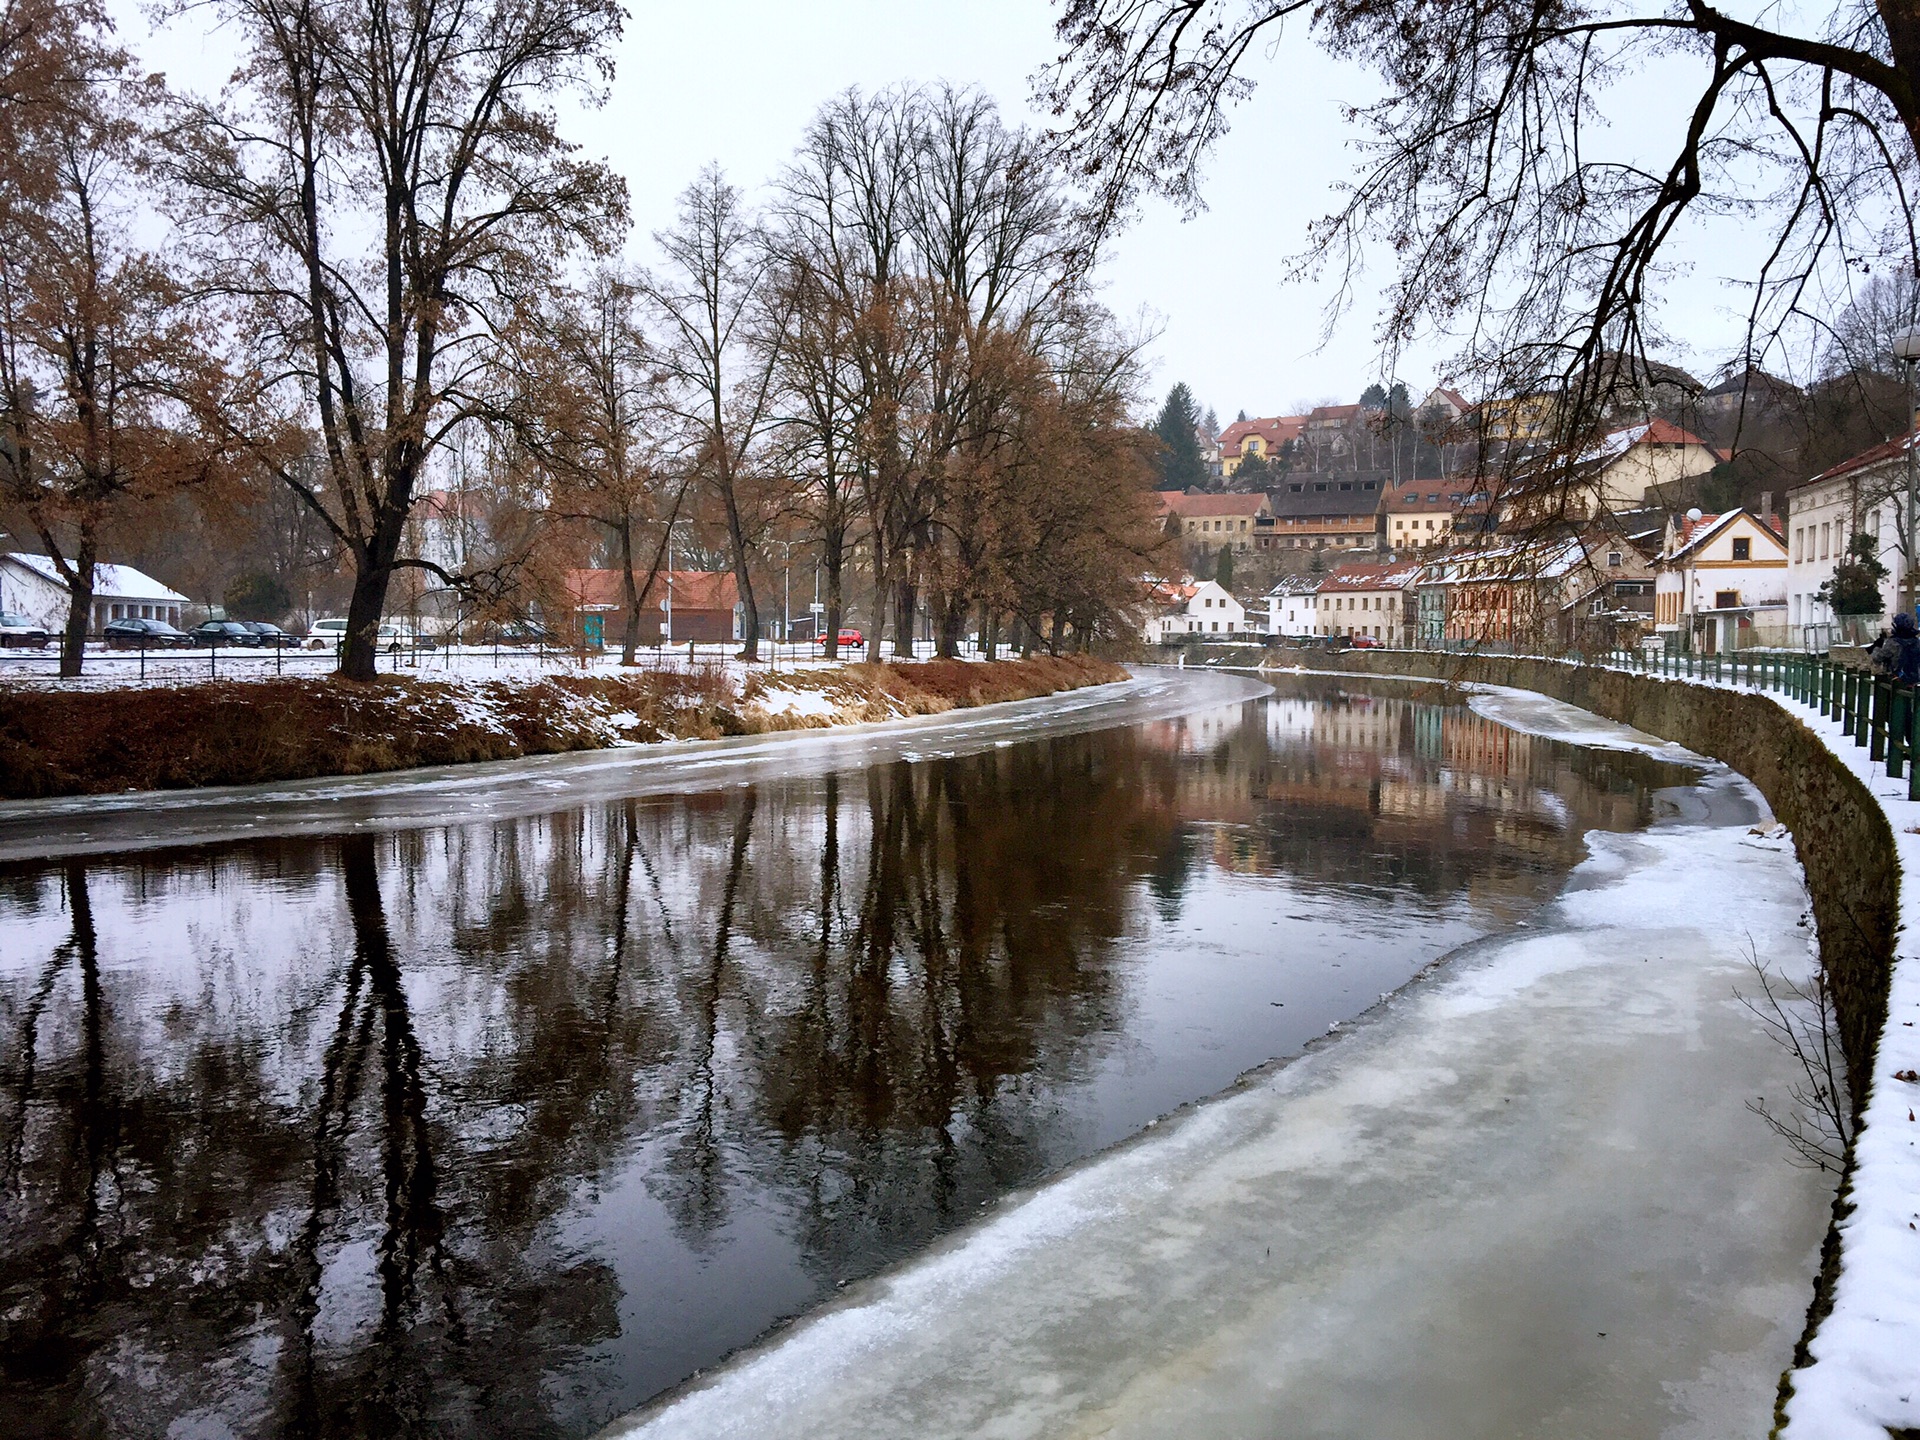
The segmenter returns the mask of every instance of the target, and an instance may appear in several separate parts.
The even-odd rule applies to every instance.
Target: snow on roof
[[[97,563],[94,572],[94,599],[99,600],[132,600],[147,602],[188,603],[190,598],[131,566],[112,563]],[[50,557],[24,552],[10,552],[1,558],[13,561],[63,589],[67,583]]]
[[[1679,426],[1658,417],[1643,423],[1610,432],[1581,457],[1582,461],[1598,459],[1617,459],[1636,445],[1663,446],[1699,446],[1719,457],[1720,453],[1699,437]]]
[[[1697,520],[1685,516],[1675,522],[1675,537],[1673,547],[1663,555],[1662,559],[1673,560],[1698,547],[1740,517],[1752,520],[1784,547],[1783,531],[1777,515],[1763,518],[1741,508],[1718,514],[1703,515]]]
[[[1315,594],[1321,587],[1321,578],[1303,575],[1284,577],[1267,592],[1268,597],[1281,598]]]
[[[1340,567],[1322,581],[1319,588],[1321,593],[1332,591],[1365,591],[1401,589],[1412,583],[1422,565],[1417,561],[1389,564],[1347,564]]]

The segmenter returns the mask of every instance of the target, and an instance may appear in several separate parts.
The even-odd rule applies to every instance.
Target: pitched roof
[[[1397,489],[1384,486],[1378,508],[1381,512],[1395,513],[1450,514],[1465,504],[1470,491],[1457,481],[1450,482],[1436,480],[1427,482],[1414,481]]]
[[[1304,475],[1289,478],[1270,492],[1271,509],[1276,516],[1299,518],[1355,518],[1375,514],[1383,486],[1377,481],[1351,477],[1344,479],[1335,474],[1326,476]]]
[[[1170,512],[1185,517],[1198,518],[1257,515],[1269,503],[1266,495],[1260,492],[1191,494],[1174,491],[1160,491],[1159,496],[1163,513]]]
[[[1835,465],[1793,488],[1797,490],[1829,480],[1835,479],[1882,462],[1903,457],[1920,437],[1920,433],[1910,433],[1869,448]]]
[[[1305,419],[1305,424],[1336,424],[1354,419],[1360,414],[1361,406],[1357,403],[1346,405],[1316,406]]]
[[[1322,583],[1321,577],[1302,575],[1284,576],[1272,587],[1266,593],[1268,597],[1281,598],[1292,596],[1311,596],[1318,591]]]
[[[1700,546],[1741,517],[1753,520],[1785,549],[1784,534],[1778,517],[1761,517],[1741,508],[1717,514],[1703,515],[1697,520],[1687,516],[1679,517],[1674,523],[1675,538],[1673,548],[1662,554],[1661,560],[1673,560]]]
[[[1718,458],[1722,458],[1719,451],[1691,432],[1666,420],[1657,417],[1644,423],[1611,431],[1583,456],[1581,460],[1618,458],[1636,445],[1663,446],[1699,446],[1707,449]]]
[[[1306,423],[1306,417],[1289,416],[1285,417],[1265,417],[1233,422],[1222,431],[1218,443],[1222,456],[1239,456],[1244,441],[1248,435],[1258,435],[1271,446],[1278,447],[1298,439]]]
[[[135,600],[147,602],[161,601],[187,603],[190,598],[131,566],[111,563],[97,563],[94,568],[94,600]],[[0,558],[14,561],[62,589],[67,587],[51,557],[25,552],[9,552]]]
[[[1341,566],[1322,580],[1318,592],[1341,591],[1346,592],[1402,589],[1411,584],[1422,567],[1421,562],[1401,562],[1384,564],[1349,563]]]
[[[731,611],[738,602],[737,582],[732,572],[681,571],[663,572],[642,597],[642,610],[663,608],[669,593],[667,575],[671,574],[671,600],[675,609]],[[607,569],[576,569],[568,572],[568,589],[579,608],[622,608],[625,603],[625,585],[623,571]],[[635,581],[644,584],[645,576],[641,573]]]

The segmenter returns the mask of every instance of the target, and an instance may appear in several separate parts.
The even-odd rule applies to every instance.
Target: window
[[[1820,527],[1820,558],[1824,560],[1829,557],[1829,539],[1830,523],[1823,522]]]
[[[1740,603],[1739,591],[1735,590],[1724,590],[1715,592],[1715,608],[1722,610],[1738,608]]]
[[[1607,563],[1610,568],[1618,568],[1622,566],[1623,560],[1622,552],[1617,551],[1609,551]]]
[[[1751,559],[1751,542],[1749,538],[1743,537],[1737,537],[1732,540],[1733,559],[1739,561]]]

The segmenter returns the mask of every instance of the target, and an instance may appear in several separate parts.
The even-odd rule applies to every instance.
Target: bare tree
[[[758,659],[759,615],[752,575],[766,516],[761,498],[751,487],[770,478],[754,470],[762,458],[756,452],[775,420],[772,386],[784,327],[777,310],[784,297],[771,279],[763,246],[739,194],[716,168],[709,167],[682,196],[677,225],[656,236],[665,268],[649,290],[661,323],[660,357],[671,382],[693,463],[721,507],[743,614],[743,659]]]
[[[474,580],[402,551],[408,522],[432,458],[457,428],[480,412],[478,393],[513,305],[554,277],[556,262],[581,248],[603,253],[622,232],[626,212],[624,184],[605,166],[580,159],[558,131],[551,97],[570,92],[594,102],[613,73],[609,56],[624,13],[617,0],[479,0],[218,0],[214,7],[244,46],[236,83],[222,98],[186,108],[173,161],[182,218],[194,221],[204,241],[208,286],[236,301],[261,385],[255,418],[233,417],[235,429],[266,453],[265,436],[301,411],[319,435],[327,464],[323,483],[270,457],[264,462],[319,515],[350,558],[355,573],[340,671],[353,679],[373,676],[379,622],[396,569],[424,568],[456,587]]]
[[[1656,332],[1652,314],[1682,221],[1707,214],[1765,228],[1772,250],[1750,282],[1745,364],[1758,365],[1794,318],[1816,315],[1855,272],[1894,260],[1911,268],[1917,251],[1910,193],[1920,121],[1920,12],[1904,0],[1736,16],[1702,0],[1664,7],[1478,0],[1060,0],[1058,28],[1066,53],[1042,81],[1077,163],[1101,178],[1104,216],[1117,217],[1142,187],[1196,205],[1201,162],[1251,88],[1244,61],[1295,16],[1328,52],[1374,70],[1385,97],[1351,112],[1365,139],[1365,160],[1342,208],[1313,231],[1308,247],[1350,280],[1368,243],[1384,243],[1398,260],[1382,326],[1390,350],[1425,329],[1458,335],[1492,393],[1525,394],[1549,388],[1561,394],[1556,439],[1576,441],[1606,407],[1610,352],[1643,358]],[[1608,153],[1599,134],[1618,100],[1614,87],[1658,57],[1671,71],[1692,65],[1687,110],[1654,157]]]
[[[622,577],[626,619],[621,640],[623,665],[636,663],[643,599],[657,581],[693,472],[670,464],[668,375],[653,353],[641,325],[642,282],[614,266],[598,267],[581,288],[560,293],[533,307],[517,325],[512,392],[501,409],[541,465],[551,486],[544,508],[555,518],[585,520],[607,534]],[[635,566],[648,532],[659,531],[643,582]]]
[[[63,677],[81,674],[104,527],[118,510],[210,476],[221,447],[204,442],[196,422],[218,403],[221,382],[204,332],[162,260],[136,243],[129,208],[157,84],[136,74],[95,15],[83,6],[8,6],[0,23],[0,129],[12,147],[0,160],[0,501],[24,519],[43,546],[69,596],[59,669]]]

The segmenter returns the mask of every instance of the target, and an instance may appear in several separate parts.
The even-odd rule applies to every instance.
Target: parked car
[[[506,623],[498,628],[497,637],[499,643],[509,645],[525,645],[554,644],[554,637],[548,629],[535,621],[525,620]]]
[[[42,648],[49,642],[50,636],[46,629],[22,616],[9,612],[0,612],[0,645],[9,648]]]
[[[300,640],[271,622],[255,621],[238,622],[255,635],[257,644],[267,648],[299,647]]]
[[[239,621],[204,621],[188,633],[189,644],[197,649],[224,646],[257,647],[261,642],[251,629]]]
[[[329,617],[314,621],[306,643],[309,650],[337,649],[343,644],[347,629],[347,619],[339,617]],[[391,652],[404,648],[409,641],[400,628],[389,623],[382,623],[378,630],[378,644],[381,649]]]
[[[103,637],[109,649],[152,649],[185,647],[190,643],[188,635],[166,622],[154,619],[129,618],[109,622],[103,628]]]
[[[1352,648],[1380,648],[1384,647],[1384,642],[1379,638],[1363,634],[1356,634],[1350,638],[1349,643]]]
[[[852,628],[843,628],[837,632],[836,643],[839,648],[858,648],[865,644],[864,634],[859,630]],[[824,635],[815,642],[823,647],[826,643]]]

